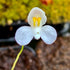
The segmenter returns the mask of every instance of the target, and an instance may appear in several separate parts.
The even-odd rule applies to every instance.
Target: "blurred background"
[[[19,60],[15,68],[15,70],[70,70],[70,11],[69,13],[70,9],[70,0],[0,0],[0,70],[11,70],[12,65],[21,47],[22,46],[20,46],[16,43],[14,38],[16,30],[21,26],[29,26],[27,22],[28,22],[27,19],[28,14],[32,8],[37,7],[41,8],[44,12],[45,10],[46,15],[48,19],[46,25],[48,24],[52,26],[56,29],[58,34],[58,38],[57,38],[56,42],[51,45],[47,45],[41,40],[36,41],[36,40],[33,39],[31,43],[27,46],[25,48],[19,59]]]
[[[67,12],[70,10],[70,6],[69,3],[70,5],[70,0],[65,1],[67,0],[60,0],[62,1],[58,0],[35,0],[37,1],[33,0],[20,0],[22,1],[18,0],[10,0],[12,1],[8,0],[0,0],[0,25],[4,25],[8,24],[9,25],[13,23],[15,21],[22,20],[26,20],[27,18],[27,16],[30,10],[34,7],[38,7],[44,10],[48,18],[48,22],[46,23],[50,23],[51,25],[51,23],[56,24],[68,22],[70,21],[70,16],[69,18],[70,12]]]

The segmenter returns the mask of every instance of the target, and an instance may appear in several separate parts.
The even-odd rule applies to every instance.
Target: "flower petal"
[[[22,46],[22,45],[26,45],[30,43],[29,42],[33,39],[33,35],[31,27],[27,26],[23,26],[19,28],[18,28],[15,35],[15,39],[18,44]]]
[[[51,44],[55,41],[57,37],[57,33],[55,29],[51,26],[50,25],[47,25],[43,26],[40,33],[41,33],[41,37],[43,41],[47,44]]]
[[[33,8],[30,12],[28,16],[28,22],[32,27],[33,21],[33,17],[38,17],[36,16],[41,17],[41,24],[44,25],[46,23],[47,19],[46,15],[45,17],[45,12],[39,8],[38,7],[34,7],[36,8]]]

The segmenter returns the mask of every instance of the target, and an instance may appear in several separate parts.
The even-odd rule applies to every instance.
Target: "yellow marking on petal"
[[[37,20],[38,23],[37,26],[40,26],[41,17],[38,17]]]
[[[35,17],[33,17],[33,25],[35,28],[36,24],[35,25],[37,18]]]
[[[34,28],[36,25],[39,26],[40,26],[41,17],[33,17],[33,24]],[[37,21],[37,25],[36,23]]]

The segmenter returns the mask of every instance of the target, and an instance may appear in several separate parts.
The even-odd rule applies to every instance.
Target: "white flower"
[[[23,26],[17,29],[16,34],[15,34],[15,39],[16,41],[19,45],[26,45],[30,43],[34,36],[34,38],[37,39],[37,40],[40,39],[41,36],[41,38],[46,44],[52,44],[56,39],[57,38],[57,33],[56,30],[52,26],[48,25],[43,26],[46,22],[47,21],[47,17],[45,16],[45,12],[39,8],[37,7],[33,8],[30,12],[28,16],[28,22],[30,24],[30,26]],[[31,27],[30,27],[31,26]]]

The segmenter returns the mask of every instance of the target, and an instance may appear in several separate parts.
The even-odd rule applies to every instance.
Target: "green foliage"
[[[3,25],[4,25],[4,22],[3,24],[2,19],[3,19],[7,20],[5,22],[5,24],[8,22],[6,22],[8,19],[15,20],[15,21],[20,20],[20,19],[25,20],[27,16],[27,10],[26,6],[27,0],[0,0],[0,24]]]
[[[70,11],[69,13],[70,9],[70,5],[68,4],[70,4],[70,0],[53,0],[53,4],[47,5],[48,6],[42,5],[39,7],[43,8],[44,12],[45,11],[48,18],[48,22],[47,23],[57,24],[62,23],[69,22],[70,20]]]
[[[52,4],[50,11],[51,9],[50,18],[49,18],[52,22],[53,23],[57,24],[56,23],[66,22],[70,21],[70,16],[69,18],[70,14],[70,11],[69,13],[70,9],[70,5],[68,4],[70,4],[70,0],[65,1],[67,0],[52,0],[54,1],[53,6]]]
[[[48,21],[49,25],[51,23],[55,24],[65,22],[70,21],[70,11],[69,13],[70,9],[70,5],[68,4],[70,4],[70,0],[53,0],[53,4],[45,5],[40,2],[40,0],[0,0],[0,24],[3,25],[4,25],[8,22],[5,22],[9,19],[17,21],[15,20],[21,20],[19,19],[24,20],[26,19],[29,12],[33,7],[38,7],[44,10],[46,14],[48,19]]]

